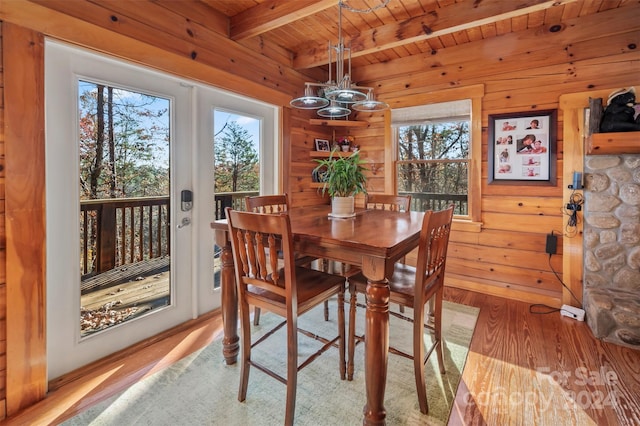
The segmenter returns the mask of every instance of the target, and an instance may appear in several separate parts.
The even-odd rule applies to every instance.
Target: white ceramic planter
[[[354,207],[355,203],[355,200],[353,196],[349,197],[332,197],[332,209],[331,216],[341,218],[351,217],[355,216],[355,211]]]

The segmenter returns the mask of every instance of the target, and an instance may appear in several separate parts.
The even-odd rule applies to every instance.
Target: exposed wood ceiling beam
[[[513,3],[500,0],[487,0],[480,2],[469,0],[462,3],[456,3],[418,17],[395,23],[382,26],[362,33],[350,39],[345,38],[344,44],[351,47],[352,58],[421,41],[512,18],[547,9],[553,7],[575,2],[577,0],[524,0],[519,3],[516,10]],[[294,60],[294,69],[304,69],[323,65],[328,63],[327,45],[325,40],[310,48],[298,53]]]
[[[226,16],[214,9],[208,6],[204,3],[188,1],[182,1],[178,2],[174,0],[149,0],[152,2],[161,5],[167,9],[182,16],[191,21],[196,22],[206,27],[210,30],[214,31],[227,37],[229,36],[229,20]]]
[[[322,11],[326,9],[338,5],[337,0],[300,0],[294,1],[270,0],[243,12],[231,18],[230,38],[235,41],[239,41],[248,38],[253,37],[300,19]]]

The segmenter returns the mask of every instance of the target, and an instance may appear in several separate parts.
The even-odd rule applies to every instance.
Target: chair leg
[[[245,401],[247,390],[250,370],[251,348],[251,325],[249,313],[249,304],[245,304],[240,307],[241,327],[241,338],[242,342],[241,347],[241,357],[240,380],[238,396],[238,400],[241,402]]]
[[[254,310],[254,325],[257,326],[259,325],[261,310],[259,307],[255,307]]]
[[[355,321],[356,313],[357,293],[353,284],[349,284],[350,300],[349,320],[348,341],[348,349],[347,372],[347,380],[352,381],[354,373],[355,340]]]
[[[427,318],[427,322],[426,323],[428,326],[435,327],[435,297],[433,297],[428,301],[427,305],[428,309],[425,314]]]
[[[444,342],[442,338],[441,332],[442,316],[443,287],[442,284],[435,294],[435,303],[434,322],[434,336],[436,340],[437,344],[436,350],[437,352],[438,362],[441,374],[445,374],[445,367],[443,353],[443,346]]]
[[[324,272],[328,273],[329,269],[329,261],[326,259],[322,259],[321,262],[321,270]],[[329,306],[328,301],[324,301],[324,317],[325,321],[329,321]]]
[[[341,380],[345,380],[346,376],[345,348],[346,347],[345,330],[344,323],[345,325],[344,298],[344,291],[341,291],[338,295],[338,315],[339,337],[339,353],[340,357],[339,361],[340,373]]]
[[[324,317],[325,321],[329,321],[329,305],[328,301],[325,301],[324,304]]]
[[[291,320],[287,320],[287,341],[288,349],[286,387],[287,385],[286,396],[285,419],[284,425],[288,426],[293,425],[294,420],[297,383],[298,357],[297,321],[293,319]]]
[[[420,410],[424,414],[428,414],[428,405],[426,392],[425,369],[424,356],[425,358],[424,329],[424,315],[425,317],[424,305],[418,307],[414,307],[413,336],[413,350],[414,372],[416,387]]]

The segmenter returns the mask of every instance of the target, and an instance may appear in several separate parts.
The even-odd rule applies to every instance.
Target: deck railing
[[[259,191],[240,191],[236,192],[215,193],[215,219],[217,220],[225,218],[225,208],[230,207],[235,210],[245,211],[245,202],[244,200],[246,197],[259,195]]]
[[[80,263],[81,275],[85,278],[125,265],[169,255],[170,251],[170,217],[169,196],[155,197],[85,200],[80,203],[81,213],[80,217],[81,255]],[[232,193],[219,193],[215,195],[215,219],[224,218],[224,210],[227,206],[244,211],[244,197],[258,195],[258,190]]]
[[[442,210],[452,204],[455,206],[454,210],[454,214],[459,215],[468,215],[468,196],[465,194],[444,194],[417,192],[399,192],[400,195],[412,195],[411,210],[415,211]]]
[[[150,197],[88,200],[81,201],[80,229],[81,233],[81,272],[83,277],[98,274],[120,266],[167,255],[170,247],[169,219],[170,215],[168,195],[161,197]]]
[[[81,275],[86,278],[121,266],[168,255],[170,251],[170,221],[169,196],[117,199],[81,200],[80,228],[81,232]],[[466,195],[401,192],[412,196],[411,211],[441,210],[451,204],[456,205],[455,214],[468,215],[468,204]],[[215,198],[215,220],[224,218],[224,208],[229,207],[239,210],[244,210],[244,197],[258,195],[258,190],[229,193],[216,193]]]

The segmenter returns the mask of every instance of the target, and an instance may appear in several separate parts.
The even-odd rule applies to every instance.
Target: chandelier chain
[[[340,8],[343,8],[351,12],[358,13],[369,13],[382,8],[386,7],[390,0],[381,0],[380,4],[376,6],[370,7],[366,9],[358,9],[350,6],[346,4],[343,0],[339,0],[339,4]]]
[[[351,49],[344,47],[342,35],[342,9],[344,8],[353,12],[364,13],[386,6],[389,0],[379,0],[381,5],[364,10],[360,10],[345,5],[343,0],[339,0],[338,23],[338,42],[335,46],[330,42],[328,48],[329,70],[329,81],[322,83],[306,82],[303,96],[291,100],[290,105],[296,108],[305,109],[316,109],[319,116],[327,118],[343,118],[351,114],[351,110],[363,112],[377,112],[389,109],[389,105],[383,102],[376,101],[373,95],[373,87],[360,86],[351,82]],[[333,49],[335,53],[336,81],[332,80]],[[345,50],[350,54],[345,58]],[[348,65],[345,73],[345,60]]]

